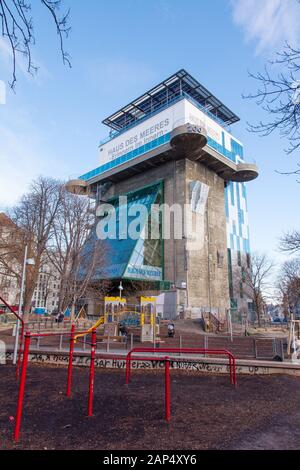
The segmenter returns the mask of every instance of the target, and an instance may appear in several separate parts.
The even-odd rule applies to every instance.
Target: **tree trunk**
[[[70,319],[71,323],[74,323],[75,321],[75,306],[76,304],[75,299],[72,303],[71,308]]]
[[[260,303],[258,299],[255,299],[254,304],[255,302],[255,307],[257,318],[259,328],[260,326],[261,328],[261,314],[260,307],[261,309]]]

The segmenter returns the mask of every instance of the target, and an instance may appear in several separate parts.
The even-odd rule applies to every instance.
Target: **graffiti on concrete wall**
[[[212,363],[207,360],[202,361],[200,360],[196,361],[172,360],[170,362],[171,369],[184,370],[188,372],[211,373],[218,374],[229,373],[229,368],[228,364]],[[29,358],[30,362],[33,363],[57,365],[68,365],[68,355],[56,353],[47,354],[39,353],[30,353]],[[273,369],[265,366],[251,365],[237,365],[237,374],[252,374],[250,375],[263,374],[278,373],[277,369]],[[96,367],[104,369],[125,369],[126,365],[126,360],[121,359],[103,358],[96,358],[95,363]],[[164,369],[164,361],[156,360],[145,361],[132,361],[131,366],[133,370],[155,370]],[[76,366],[89,366],[90,362],[89,356],[79,355],[73,357],[73,364]],[[6,352],[6,361],[12,361],[12,352]],[[298,373],[300,374],[300,369]]]
[[[5,364],[6,362],[6,346],[5,342],[0,340],[0,364]]]

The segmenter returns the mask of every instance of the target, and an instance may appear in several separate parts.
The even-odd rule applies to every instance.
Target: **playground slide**
[[[89,329],[82,333],[77,334],[74,338],[75,343],[76,341],[79,337],[85,336],[93,331],[93,329],[97,328],[102,324],[104,323],[104,316],[100,316],[96,323],[91,327]]]

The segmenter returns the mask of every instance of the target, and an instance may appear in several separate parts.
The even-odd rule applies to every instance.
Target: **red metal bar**
[[[15,424],[14,435],[14,441],[18,441],[20,433],[21,420],[22,416],[23,406],[24,393],[25,389],[26,377],[28,361],[28,357],[30,344],[30,338],[31,340],[30,332],[26,332],[25,337],[24,348],[22,368],[20,380],[17,407]]]
[[[33,333],[31,336],[32,338],[37,337],[44,337],[61,336],[71,336],[72,332],[72,329],[71,332],[66,332],[48,333]],[[76,330],[76,334],[82,334],[85,332],[77,331]],[[74,327],[75,329],[75,324]]]
[[[165,419],[168,423],[169,422],[171,418],[170,401],[170,358],[166,356],[165,361]]]
[[[74,348],[75,330],[75,326],[76,325],[72,324],[71,329],[71,334],[69,352],[68,372],[67,381],[67,385],[66,396],[69,397],[71,396],[72,375],[73,365],[73,356]]]
[[[90,364],[89,385],[88,407],[88,415],[89,417],[93,415],[93,404],[94,386],[95,364],[95,358],[97,342],[96,335],[96,329],[92,329],[92,340],[91,347]]]
[[[200,354],[225,355],[228,357],[230,378],[230,384],[234,384],[236,387],[236,365],[235,358],[231,352],[225,349],[220,350],[216,349],[200,348],[141,348],[137,347],[129,351],[126,357],[126,384],[129,384],[131,374],[131,370],[132,354],[136,352],[158,352],[162,353],[166,352],[170,353],[177,353]]]
[[[21,325],[21,329],[19,341],[18,359],[17,363],[16,374],[16,378],[18,379],[21,367],[21,361],[23,344],[24,332],[24,322],[22,322]]]
[[[191,353],[207,352],[209,354],[219,354],[223,353],[228,355],[231,378],[230,382],[236,386],[236,361],[234,356],[228,350],[214,350],[199,348],[135,348],[126,355],[126,383],[129,383],[131,366],[131,361],[148,360],[165,361],[165,417],[166,421],[170,421],[171,417],[170,404],[170,357],[154,356],[140,356],[132,358],[131,355],[134,352],[163,352],[167,349],[170,352],[183,352],[187,351]],[[15,441],[19,440],[25,385],[31,336],[37,336],[27,332],[25,335],[22,369],[20,381],[19,390],[14,436]],[[92,334],[90,375],[89,390],[88,415],[92,417],[92,409],[94,390],[94,363],[96,355],[96,347],[97,343],[95,330]],[[75,332],[75,326],[72,325],[70,336],[70,345],[69,360],[68,377],[67,396],[71,395],[72,369]],[[124,356],[113,356],[109,358],[124,360]],[[106,354],[102,357],[108,357]]]
[[[152,351],[164,353],[165,352],[170,352],[174,353],[178,352],[191,353],[197,352],[198,353],[203,353],[203,354],[208,352],[210,353],[229,354],[233,356],[231,352],[226,349],[206,348],[155,348],[139,347],[135,347],[129,351],[129,353],[138,352],[150,352]]]
[[[233,369],[233,383],[235,387],[237,387],[236,372],[236,359],[233,355],[232,357]]]
[[[130,384],[129,383],[131,368],[131,363],[130,365],[131,359],[131,354],[130,357],[127,353],[126,360],[126,385]]]
[[[18,318],[20,322],[24,325],[24,321],[21,316],[19,316],[17,312],[15,312],[9,304],[0,296],[0,299],[3,303],[10,311],[12,313]],[[0,314],[5,314],[3,313],[5,312],[1,313]]]

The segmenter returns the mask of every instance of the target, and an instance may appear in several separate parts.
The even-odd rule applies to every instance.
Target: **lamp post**
[[[120,284],[118,288],[119,288],[119,292],[120,300],[122,297],[122,293],[123,289],[124,289],[122,285],[122,281],[120,281]]]
[[[25,284],[26,276],[26,266],[29,265],[33,265],[35,264],[34,259],[30,258],[27,258],[28,250],[28,245],[26,245],[25,248],[23,266],[21,284],[20,295],[19,299],[18,316],[22,316],[23,299],[24,293]],[[17,319],[16,327],[15,340],[13,356],[13,364],[16,364],[17,358],[18,349],[19,337],[20,321],[21,320]]]
[[[153,343],[154,349],[156,346],[156,329],[157,313],[156,306],[156,302],[155,300],[153,315]]]

